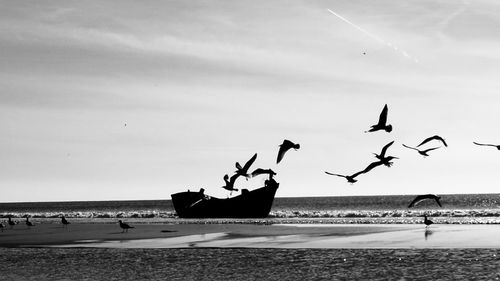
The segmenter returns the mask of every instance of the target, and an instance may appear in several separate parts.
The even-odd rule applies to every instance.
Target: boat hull
[[[222,199],[208,196],[204,194],[202,189],[200,192],[182,192],[171,195],[173,204],[177,214],[181,218],[264,218],[268,216],[273,203],[275,194],[279,185],[276,181],[275,183],[250,191],[244,189],[240,195],[230,198]]]

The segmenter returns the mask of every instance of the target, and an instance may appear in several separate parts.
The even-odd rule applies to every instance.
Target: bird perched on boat
[[[393,141],[384,146],[382,149],[380,154],[373,153],[377,159],[379,159],[385,166],[390,167],[392,166],[393,162],[390,161],[394,159],[399,159],[398,157],[390,156],[385,156],[387,149],[395,142]]]
[[[439,200],[440,200],[441,197],[433,194],[426,194],[424,195],[420,195],[416,196],[412,202],[408,205],[408,209],[409,208],[413,207],[419,203],[424,200],[435,200],[440,207],[442,207],[442,206]]]
[[[263,174],[266,174],[270,176],[275,176],[276,174],[273,170],[269,169],[266,169],[258,168],[252,172],[251,175],[253,177]]]
[[[433,150],[437,149],[440,147],[436,147],[423,150],[420,150],[416,148],[408,146],[404,144],[402,144],[404,147],[415,150],[420,154],[424,156],[425,157],[429,156],[428,153],[429,152]]]
[[[35,225],[34,224],[34,223],[31,222],[27,216],[26,219],[25,223],[29,229],[30,228]]]
[[[257,157],[257,153],[255,153],[254,156],[247,161],[243,167],[242,167],[237,161],[235,165],[237,169],[236,171],[235,171],[237,175],[239,175],[243,176],[248,179],[250,176],[248,173],[248,170],[252,164],[253,164]]]
[[[13,221],[12,221],[11,217],[8,218],[8,223],[11,229],[12,228],[14,228],[12,227],[18,223]]]
[[[386,103],[381,113],[380,114],[379,119],[377,124],[371,126],[371,128],[367,131],[364,133],[377,131],[379,130],[383,130],[387,132],[391,132],[392,130],[392,125],[388,125],[387,122],[388,108]]]
[[[63,225],[63,227],[67,227],[70,223],[70,222],[66,220],[65,216],[62,216],[61,218],[61,222]]]
[[[282,159],[287,151],[293,148],[295,150],[299,149],[300,148],[300,144],[296,144],[289,140],[285,139],[281,145],[280,146],[280,147],[277,158],[277,164],[279,164]]]
[[[426,214],[425,216],[424,214],[424,223],[426,226],[426,228],[432,224],[433,224],[433,221],[428,219]]]
[[[119,222],[119,224],[120,228],[124,229],[122,230],[122,234],[124,232],[128,232],[128,229],[135,228],[135,227],[129,225],[129,224],[122,222],[122,220],[117,221]]]
[[[417,147],[419,147],[423,145],[428,142],[432,141],[433,140],[437,140],[443,143],[446,148],[448,146],[444,139],[441,137],[437,135],[435,135],[427,138],[418,145]]]
[[[496,147],[499,151],[500,149],[500,145],[488,144],[486,144],[474,142],[473,143],[480,146],[489,146]]]
[[[233,191],[238,191],[238,189],[235,189],[234,186],[235,180],[241,175],[236,174],[231,177],[231,178],[226,174],[223,178],[226,184],[223,186],[221,187],[227,190],[232,192]]]

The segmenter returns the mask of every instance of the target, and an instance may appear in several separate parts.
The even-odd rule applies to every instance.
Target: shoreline
[[[75,223],[66,228],[59,224],[52,224],[39,224],[29,229],[24,225],[17,225],[12,229],[7,228],[0,232],[0,247],[58,247],[123,248],[349,248],[353,249],[358,248],[500,248],[500,241],[495,238],[500,236],[500,225],[481,225],[435,224],[427,228],[421,224],[260,224],[218,224],[214,223],[202,224],[183,223],[179,224],[167,224],[155,223],[131,224],[134,228],[123,234],[117,223]]]

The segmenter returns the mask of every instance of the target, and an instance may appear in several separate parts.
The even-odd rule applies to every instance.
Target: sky
[[[499,193],[500,152],[494,148],[475,146],[472,141],[500,144],[500,131],[498,127],[500,99],[500,3],[496,1],[395,0],[223,1],[92,1],[1,1],[0,22],[0,202],[170,199],[171,193],[205,188],[207,194],[224,198],[231,194],[222,188],[224,175],[235,172],[235,162],[245,163],[255,152],[259,155],[252,168],[270,168],[277,172],[278,197],[406,194]],[[324,171],[351,175],[376,160],[372,155],[390,141],[395,141],[387,153],[399,157],[391,168],[379,167],[358,177],[358,182],[352,185],[341,177],[327,176]],[[434,151],[426,158],[401,145],[415,146],[428,137],[437,134],[445,138],[449,145]],[[393,125],[393,132],[363,133],[377,121],[384,104],[389,106],[388,123]],[[277,149],[285,138],[301,144],[300,150],[287,152],[281,164],[276,164]],[[262,187],[265,178],[261,176],[236,182],[236,189]]]

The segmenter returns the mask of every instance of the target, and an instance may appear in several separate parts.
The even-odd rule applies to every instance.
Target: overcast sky
[[[0,24],[0,202],[22,201],[170,199],[171,193],[204,187],[209,195],[224,197],[230,195],[222,187],[224,174],[234,172],[236,161],[242,163],[258,152],[254,167],[273,168],[281,185],[276,196],[318,196],[438,193],[498,193],[500,180],[500,152],[494,148],[475,146],[472,141],[500,144],[500,17],[500,3],[496,1],[398,1],[394,0],[264,1],[180,1],[1,1]],[[348,174],[364,169],[385,144],[395,140],[388,154],[400,157],[391,168],[379,167],[364,175],[352,186],[345,179],[326,175],[324,171]],[[443,136],[450,146],[431,152],[431,157],[425,158],[400,144],[415,145],[435,133]],[[389,105],[389,122],[395,127],[392,132],[364,133],[376,120],[385,103]],[[280,164],[275,165],[278,146],[285,138],[301,144],[301,150],[288,152]],[[238,179],[236,188],[256,188],[263,184],[264,176],[248,180]]]

